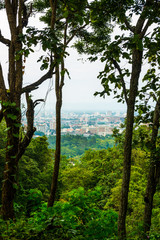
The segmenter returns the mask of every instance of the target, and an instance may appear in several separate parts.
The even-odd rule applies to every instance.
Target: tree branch
[[[6,99],[6,89],[3,75],[1,63],[0,64],[0,99]]]
[[[28,93],[32,91],[37,89],[39,86],[41,84],[48,79],[51,78],[54,73],[53,70],[55,66],[54,65],[51,69],[50,67],[50,70],[38,80],[35,82],[23,88],[22,89],[22,93],[28,92]]]
[[[124,16],[124,22],[126,26],[130,31],[134,33],[135,29],[135,27],[131,26],[129,22],[130,21],[128,21],[126,16]]]
[[[143,26],[146,20],[148,15],[147,12],[149,8],[153,7],[154,1],[155,0],[146,0],[146,2],[144,6],[143,10],[137,22],[136,26],[135,31],[137,34],[141,34],[142,36],[143,37],[147,30],[150,24],[151,19],[148,20],[144,28],[143,27]],[[143,28],[143,31],[142,29]]]
[[[138,20],[137,23],[135,30],[136,34],[140,34],[143,27],[144,23],[146,19],[143,17],[141,16],[143,15],[141,15]]]
[[[45,100],[43,99],[38,99],[34,101],[34,109],[35,107],[36,106],[41,102],[45,102]]]
[[[28,21],[30,16],[32,12],[32,3],[30,4],[30,8],[28,11],[26,4],[25,6],[25,1],[23,1],[22,4],[22,10],[23,14],[22,23],[22,27],[26,27],[28,25]],[[20,20],[19,23],[20,25]]]
[[[66,41],[66,46],[69,44],[76,34],[77,32],[84,28],[89,24],[87,22],[86,24],[74,31],[73,35],[67,40],[69,41]]]
[[[111,60],[114,66],[118,71],[120,75],[121,79],[120,77],[121,81],[123,90],[126,103],[128,104],[128,100],[126,87],[122,72],[120,67],[116,60],[111,58]]]
[[[11,35],[14,35],[16,31],[16,20],[15,15],[17,15],[16,8],[17,10],[17,1],[13,1],[12,4],[10,0],[5,0],[5,3],[7,14],[9,24],[11,33]]]
[[[1,29],[0,32],[0,42],[6,45],[6,46],[10,46],[10,40],[3,37],[1,33]]]
[[[51,23],[51,27],[53,30],[56,22],[56,14],[57,4],[57,0],[49,0],[51,9],[52,10]]]
[[[66,21],[64,29],[64,47],[68,46],[67,45],[67,34],[68,26],[68,22],[66,18]]]
[[[61,77],[61,79],[59,87],[62,92],[62,89],[64,85],[64,74],[62,74]],[[64,57],[61,62],[61,71],[62,73],[65,69],[64,64]]]
[[[21,158],[30,142],[31,142],[31,140],[35,131],[37,130],[35,129],[37,128],[33,127],[34,117],[34,104],[31,98],[28,93],[26,93],[27,109],[26,115],[27,119],[27,132],[22,142],[21,141],[19,145],[19,149],[16,159],[17,163],[18,162],[20,158]]]
[[[2,121],[3,117],[3,110],[1,108],[0,113],[0,123]]]
[[[143,29],[140,35],[141,38],[143,38],[148,29],[151,24],[152,23],[150,19],[149,19]]]

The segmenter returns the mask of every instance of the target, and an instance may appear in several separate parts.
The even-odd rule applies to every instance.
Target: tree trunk
[[[17,186],[16,183],[17,170],[18,164],[16,156],[17,156],[19,143],[19,120],[20,112],[17,108],[16,106],[20,104],[18,103],[17,105],[14,101],[15,106],[10,106],[6,108],[5,117],[5,118],[7,125],[8,130],[7,137],[6,151],[5,166],[3,182],[2,189],[2,215],[5,220],[14,218],[14,215],[13,202]],[[11,119],[11,118],[15,118],[16,119]]]
[[[62,98],[62,88],[64,84],[64,76],[61,76],[60,78],[60,70],[58,65],[56,68],[56,77],[55,81],[56,97],[57,98],[56,105],[56,143],[55,156],[55,160],[53,174],[52,180],[51,187],[50,195],[48,201],[48,207],[54,206],[53,205],[55,200],[57,187],[58,181],[59,169],[61,153],[61,116]],[[62,63],[62,70],[64,70],[64,63]],[[60,80],[61,77],[61,82]]]
[[[151,148],[150,167],[148,177],[148,181],[146,189],[146,192],[144,200],[145,201],[144,220],[144,234],[143,239],[146,239],[147,237],[147,233],[148,235],[150,230],[151,224],[151,220],[153,204],[153,198],[156,191],[156,187],[159,179],[160,177],[160,165],[159,158],[156,152],[156,144],[158,133],[160,117],[160,98],[159,98],[156,105],[154,113],[152,131]]]
[[[60,79],[59,64],[57,64],[55,69],[56,71],[55,84],[56,102],[56,141],[55,158],[54,167],[51,185],[50,195],[48,201],[48,207],[52,207],[54,203],[56,195],[57,186],[58,182],[58,178],[60,161],[61,149],[61,115],[62,97],[62,90],[60,87]],[[56,18],[57,0],[53,2],[53,1],[50,0],[50,6],[52,11],[51,22],[51,29],[54,30],[54,29]],[[56,57],[56,54],[55,55]]]
[[[22,90],[23,76],[22,56],[23,52],[22,43],[19,37],[23,34],[23,27],[26,26],[31,12],[31,7],[29,12],[26,12],[27,7],[25,5],[26,1],[22,0],[11,1],[9,0],[5,0],[5,7],[10,33],[10,39],[6,39],[1,34],[0,42],[6,45],[7,48],[9,48],[8,61],[8,84],[9,88],[6,89],[1,63],[0,66],[0,97],[2,108],[0,112],[0,122],[4,116],[6,122],[8,133],[7,137],[6,152],[5,168],[4,173],[4,177],[2,189],[2,208],[1,210],[2,216],[5,220],[14,218],[13,202],[16,191],[17,186],[16,181],[16,177],[18,174],[18,163],[20,159],[24,153],[26,148],[29,144],[32,138],[35,128],[33,127],[34,113],[34,108],[38,101],[42,101],[40,99],[33,103],[28,93],[37,88],[40,84],[53,75],[54,66],[51,66],[49,71],[36,82],[28,86]],[[27,119],[27,132],[22,140],[19,134],[21,120],[21,96],[24,92],[26,93],[27,107],[27,111],[26,115]]]
[[[21,121],[21,112],[20,108],[21,104],[21,95],[23,78],[22,73],[22,54],[17,55],[22,49],[22,44],[19,39],[19,35],[22,34],[22,20],[23,16],[22,11],[23,6],[23,1],[21,0],[12,3],[8,0],[6,0],[5,3],[6,12],[8,19],[9,26],[11,35],[11,40],[7,40],[7,47],[9,47],[9,58],[8,79],[8,83],[10,89],[6,90],[5,85],[1,89],[4,95],[6,93],[5,97],[2,98],[3,113],[6,123],[8,132],[7,135],[6,154],[4,176],[2,188],[2,207],[1,211],[3,219],[14,219],[14,212],[13,203],[16,191],[17,186],[16,181],[18,165],[19,158],[18,157],[19,148],[21,140],[19,136],[20,125]]]
[[[138,88],[138,84],[139,76],[141,71],[142,57],[142,51],[136,50],[138,49],[133,49],[132,62],[132,72],[130,88],[130,92],[127,104],[127,115],[126,132],[125,136],[124,153],[123,174],[120,203],[119,213],[118,224],[118,235],[119,239],[126,239],[126,228],[125,224],[127,211],[128,199],[129,185],[130,179],[131,165],[131,161],[132,141],[133,128],[134,120],[134,115],[135,101],[137,94]]]

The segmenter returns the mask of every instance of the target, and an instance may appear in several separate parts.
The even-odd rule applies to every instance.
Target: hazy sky
[[[96,96],[95,98],[94,94],[96,91],[100,91],[103,89],[101,85],[100,81],[97,77],[98,73],[103,69],[103,65],[97,62],[95,63],[91,63],[87,61],[76,60],[82,58],[76,52],[75,50],[70,51],[70,56],[66,60],[66,66],[70,74],[71,80],[66,75],[65,84],[63,88],[63,109],[66,110],[85,110],[83,111],[89,110],[104,111],[111,110],[116,111],[124,110],[125,106],[117,103],[115,99],[113,101],[113,96],[111,97],[106,96],[105,100],[103,97]],[[34,94],[38,97],[40,92],[44,96],[49,88],[52,86],[53,90],[49,92],[47,100],[47,105],[55,105],[54,82],[54,75],[53,79],[48,81],[41,87],[39,92]],[[37,73],[35,70],[34,74],[36,77]],[[44,87],[46,89],[44,92]],[[27,70],[26,73],[27,76]]]
[[[65,84],[63,90],[63,106],[62,110],[80,110],[85,111],[89,110],[102,111],[106,111],[110,110],[115,111],[125,111],[126,107],[127,106],[117,103],[113,96],[108,97],[107,95],[105,99],[93,95],[95,91],[101,91],[102,87],[100,81],[97,77],[99,71],[103,70],[103,66],[101,62],[90,63],[84,59],[88,58],[85,55],[83,60],[77,60],[83,57],[77,54],[76,50],[70,48],[70,56],[67,57],[66,62],[66,66],[70,74],[71,80],[66,77]],[[25,67],[24,80],[24,86],[35,81],[42,76],[43,71],[40,71],[39,66],[36,62],[38,57],[42,54],[41,47],[37,46],[34,53],[27,59]],[[54,88],[49,93],[47,98],[46,107],[54,111],[55,105],[54,80],[54,75],[51,80],[47,80],[40,88],[32,93],[35,99],[38,98],[45,98],[47,92],[49,88]],[[0,61],[3,67],[4,71],[5,79],[7,76],[7,64],[8,66],[7,57],[7,50],[1,43],[0,46],[1,52],[0,57]],[[0,28],[2,33],[5,37],[8,35],[7,24],[5,20],[5,12],[1,13],[1,19]],[[33,18],[30,24],[34,23],[35,19]],[[3,21],[1,20],[3,16]]]

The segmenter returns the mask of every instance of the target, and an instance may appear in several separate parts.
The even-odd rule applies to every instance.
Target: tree
[[[111,190],[116,183],[121,177],[122,173],[122,164],[123,156],[122,152],[119,147],[115,147],[101,150],[97,151],[95,150],[89,150],[84,153],[80,159],[69,159],[69,163],[66,168],[62,169],[60,179],[62,183],[61,194],[60,198],[65,199],[67,192],[78,187],[84,187],[85,190],[90,190],[96,187],[100,187],[102,191],[101,197],[101,201],[96,203],[103,208],[106,202],[111,193]]]
[[[152,133],[151,143],[150,148],[151,152],[150,161],[150,165],[148,177],[148,181],[146,189],[146,192],[144,200],[145,202],[144,221],[144,239],[146,239],[146,235],[149,233],[151,225],[151,220],[153,204],[153,198],[156,191],[156,188],[160,178],[160,167],[159,154],[159,150],[157,147],[157,139],[159,126],[160,118],[160,98],[159,98],[156,104],[153,118]]]
[[[118,102],[126,102],[127,106],[126,128],[124,146],[124,154],[123,177],[119,212],[118,227],[118,233],[119,239],[126,239],[126,229],[125,225],[128,201],[129,184],[130,180],[131,164],[132,138],[133,132],[134,116],[135,104],[138,93],[138,85],[140,81],[140,77],[142,65],[142,62],[147,59],[145,52],[149,51],[145,43],[147,41],[151,43],[152,40],[151,35],[147,35],[151,25],[156,24],[156,29],[159,15],[159,3],[152,0],[140,1],[142,2],[132,1],[119,1],[118,4],[113,1],[112,2],[108,1],[93,2],[93,8],[92,21],[93,31],[91,34],[86,32],[81,36],[82,41],[76,44],[76,46],[79,50],[79,52],[84,52],[92,55],[89,59],[93,61],[97,60],[99,52],[102,56],[101,61],[106,63],[103,71],[99,75],[104,91],[95,94],[100,94],[100,96],[114,92],[116,98],[118,98]],[[114,40],[110,39],[106,34],[108,26],[107,23],[110,19],[118,25],[121,31],[121,35],[115,35]],[[126,61],[128,65],[124,68],[124,61]],[[100,12],[98,16],[95,14],[99,10]],[[127,86],[127,81],[129,82],[129,86]],[[102,21],[102,13],[104,17]],[[108,19],[104,18],[108,15]],[[135,19],[137,19],[135,24]]]
[[[26,1],[22,0],[14,0],[11,2],[10,0],[1,1],[1,6],[6,8],[5,9],[8,20],[10,35],[11,35],[10,39],[6,38],[0,32],[0,42],[4,44],[8,49],[8,79],[4,79],[3,69],[0,63],[0,92],[1,108],[0,119],[4,118],[7,128],[7,138],[6,149],[5,164],[4,177],[2,189],[2,215],[4,219],[14,218],[14,214],[13,203],[16,191],[17,185],[16,179],[18,171],[18,164],[20,159],[24,153],[26,148],[29,144],[34,133],[35,129],[33,126],[34,114],[34,107],[37,105],[38,101],[33,102],[29,94],[31,91],[36,89],[40,84],[53,75],[53,71],[54,65],[50,66],[49,70],[39,79],[32,84],[25,87],[23,87],[23,75],[25,59],[29,54],[32,50],[31,48],[33,41],[29,43],[26,48],[23,45],[23,41],[24,37],[23,30],[28,24],[28,19],[32,11],[32,4],[26,5]],[[24,92],[26,94],[27,110],[26,114],[27,120],[27,131],[22,138],[20,129],[21,125],[21,97]],[[8,84],[8,89],[6,87]]]
[[[76,2],[72,0],[67,1],[63,2],[55,0],[54,2],[50,0],[49,4],[44,1],[37,1],[37,5],[42,4],[47,11],[46,15],[42,18],[48,25],[54,38],[57,39],[56,44],[54,41],[50,49],[54,59],[55,67],[55,83],[56,105],[56,140],[55,159],[51,189],[50,195],[48,201],[48,207],[53,206],[55,199],[57,187],[59,170],[61,149],[61,118],[62,96],[62,90],[64,85],[65,75],[68,71],[65,67],[65,58],[67,55],[66,49],[68,48],[70,43],[80,30],[85,28],[89,21],[87,16],[86,9],[87,1],[85,0]]]
[[[147,54],[149,61],[150,67],[145,75],[143,79],[144,85],[139,93],[139,97],[141,104],[138,105],[137,108],[139,114],[137,117],[138,123],[149,123],[151,131],[151,136],[146,145],[147,148],[150,153],[150,163],[148,175],[148,180],[145,197],[144,199],[145,203],[144,220],[144,234],[142,237],[145,239],[150,230],[153,204],[153,199],[156,192],[157,185],[159,181],[160,175],[160,165],[159,158],[158,133],[160,121],[160,96],[159,91],[160,87],[159,80],[159,69],[160,57],[159,52],[156,46],[158,45],[159,41],[158,33],[160,28],[156,28],[153,32],[151,37],[153,42],[146,41],[146,45],[148,45],[149,50]],[[153,104],[155,105],[153,111],[152,108]]]

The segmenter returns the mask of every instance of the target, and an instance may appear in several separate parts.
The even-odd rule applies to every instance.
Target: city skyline
[[[104,113],[96,112],[89,113],[78,112],[80,113],[70,112],[62,113],[61,126],[61,133],[62,135],[66,134],[77,135],[85,135],[83,136],[97,135],[106,136],[107,134],[112,135],[112,132],[114,128],[116,128],[120,129],[121,125],[124,121],[125,115],[127,114],[120,112],[122,113],[117,113],[110,111],[108,111]],[[35,117],[34,125],[36,128],[35,136],[38,136],[44,134],[47,136],[56,134],[56,118],[54,114],[49,112],[44,111]],[[24,117],[23,122],[24,127],[26,127],[26,120]]]

